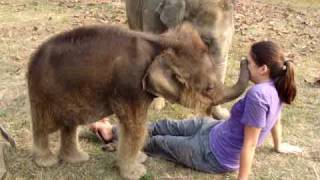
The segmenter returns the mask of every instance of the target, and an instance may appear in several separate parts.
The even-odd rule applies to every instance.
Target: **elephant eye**
[[[209,47],[213,44],[212,43],[213,40],[210,36],[206,35],[202,35],[201,38],[205,44]]]
[[[186,80],[185,82],[184,78],[181,78],[183,77],[177,74],[174,74],[175,79],[181,83],[184,84],[186,84]]]
[[[211,84],[207,86],[206,91],[208,92],[213,90],[214,88],[213,84]]]
[[[203,38],[203,42],[209,47],[211,44],[211,40],[208,38]]]

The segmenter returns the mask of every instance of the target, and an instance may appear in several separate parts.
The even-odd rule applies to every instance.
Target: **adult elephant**
[[[129,27],[132,29],[156,33],[161,33],[169,28],[174,27],[185,21],[191,22],[200,34],[202,39],[208,46],[215,65],[217,78],[223,83],[225,78],[228,55],[228,52],[231,46],[232,38],[234,30],[233,15],[234,12],[232,0],[126,0],[126,9]],[[224,119],[229,117],[229,111],[219,106],[212,107],[212,115],[218,119]],[[156,106],[160,104],[164,104],[164,100],[157,99]]]

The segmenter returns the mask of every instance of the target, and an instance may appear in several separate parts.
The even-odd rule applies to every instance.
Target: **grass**
[[[17,142],[18,149],[8,151],[6,160],[10,174],[7,179],[119,179],[118,171],[114,165],[116,154],[101,152],[99,141],[93,137],[81,138],[81,146],[89,153],[91,158],[88,162],[74,165],[63,163],[51,168],[39,168],[31,160],[30,150],[32,141],[30,127],[30,116],[27,98],[25,75],[28,59],[33,50],[47,38],[54,34],[76,26],[99,23],[108,23],[125,25],[126,21],[124,9],[119,0],[89,1],[82,0],[77,3],[75,1],[49,0],[38,1],[32,0],[9,0],[0,2],[0,123],[13,135]],[[238,59],[246,53],[252,41],[267,38],[280,42],[294,57],[297,67],[297,81],[299,93],[294,104],[285,108],[283,113],[284,135],[285,141],[302,146],[305,153],[298,155],[282,155],[272,152],[270,139],[257,151],[252,173],[251,179],[310,179],[319,180],[320,168],[320,98],[320,88],[305,81],[310,81],[315,75],[319,77],[320,61],[320,47],[316,46],[320,43],[319,20],[320,11],[313,8],[320,6],[319,0],[290,0],[285,2],[277,0],[254,2],[247,12],[242,12],[244,17],[236,18],[236,30],[228,64],[227,84],[232,84],[236,79],[238,72]],[[146,164],[149,172],[141,179],[232,179],[236,178],[236,172],[222,175],[211,175],[195,171],[158,159],[150,158]],[[150,111],[149,117],[151,121],[167,117],[176,118],[185,118],[195,113],[178,105],[167,105],[161,113]],[[58,147],[58,134],[53,134],[51,146],[56,152]],[[233,102],[224,105],[230,109]],[[262,20],[258,20],[261,16]]]

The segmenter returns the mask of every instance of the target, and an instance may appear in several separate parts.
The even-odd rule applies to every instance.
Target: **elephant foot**
[[[120,171],[120,175],[125,179],[132,180],[137,180],[139,179],[146,174],[146,169],[144,165],[140,163],[137,162],[132,164],[131,163],[127,163],[119,164]]]
[[[152,103],[151,106],[152,109],[159,111],[165,107],[165,99],[161,97],[157,97],[159,98],[155,98]]]
[[[51,152],[46,152],[46,153],[39,155],[41,154],[35,154],[34,157],[35,162],[38,166],[45,167],[49,167],[54,165],[58,163],[58,158]]]
[[[213,117],[214,118],[218,120],[224,120],[229,118],[230,117],[230,113],[228,109],[224,108],[223,108],[220,106],[216,106],[212,108],[211,113]]]
[[[78,150],[77,151],[73,151],[67,154],[63,153],[60,154],[60,158],[64,161],[71,163],[75,163],[87,161],[89,160],[89,156],[86,152]]]

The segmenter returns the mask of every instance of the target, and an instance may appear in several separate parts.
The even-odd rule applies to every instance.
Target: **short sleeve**
[[[247,95],[245,99],[244,107],[244,111],[241,119],[240,122],[246,125],[253,127],[259,128],[263,128],[266,126],[267,116],[268,109],[269,109],[267,101],[264,99],[266,99],[263,95],[263,93],[259,93],[259,91],[255,91],[253,88],[252,91],[248,91]]]

